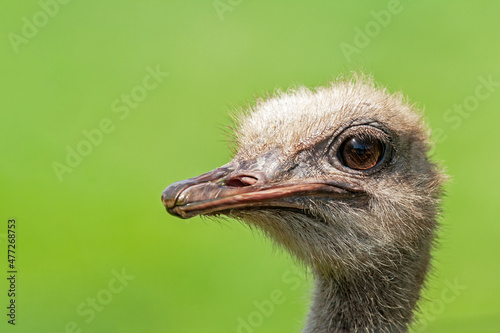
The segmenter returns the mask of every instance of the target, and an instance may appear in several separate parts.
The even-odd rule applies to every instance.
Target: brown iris
[[[367,170],[374,167],[382,158],[384,150],[384,146],[380,140],[371,136],[362,135],[364,136],[354,136],[345,140],[341,146],[339,152],[339,156],[344,165],[352,169],[359,170]]]

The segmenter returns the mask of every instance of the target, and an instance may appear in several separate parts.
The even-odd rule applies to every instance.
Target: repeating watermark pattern
[[[422,310],[413,326],[413,332],[424,332],[427,328],[430,322],[434,321],[440,315],[445,311],[446,305],[453,303],[461,295],[463,291],[467,289],[467,285],[463,285],[458,282],[458,278],[455,278],[453,282],[446,281],[445,285],[447,286],[441,290],[440,297],[432,300],[425,309]]]
[[[244,316],[238,316],[236,320],[237,324],[236,333],[253,333],[256,329],[264,324],[266,318],[268,318],[274,313],[277,306],[284,303],[287,299],[285,293],[280,289],[278,288],[271,291],[268,298],[261,300],[255,300],[253,303],[255,310]],[[301,287],[304,282],[296,270],[288,270],[282,274],[282,279],[283,283],[288,284],[290,291],[295,291]]]
[[[378,11],[371,11],[370,15],[374,18],[366,23],[363,28],[356,26],[354,29],[354,35],[352,43],[340,42],[339,46],[347,62],[351,62],[353,54],[360,54],[362,50],[369,46],[372,40],[380,34],[383,28],[386,28],[391,23],[394,16],[400,14],[404,8],[399,0],[389,0],[385,9],[382,9]]]
[[[64,329],[58,332],[73,333],[82,333],[84,324],[89,324],[96,318],[97,314],[102,312],[112,301],[116,295],[122,292],[135,278],[135,276],[127,274],[124,267],[121,272],[115,269],[111,270],[112,277],[104,288],[100,289],[95,295],[87,297],[86,300],[77,305],[75,312],[80,317],[81,321],[69,321],[64,325]]]
[[[7,36],[15,53],[18,53],[21,45],[28,44],[30,40],[37,36],[39,30],[46,26],[52,18],[53,18],[59,13],[60,5],[64,5],[70,2],[70,0],[40,0],[38,3],[40,8],[30,18],[23,16],[21,20],[22,24],[20,31],[20,34],[12,32],[9,32]]]
[[[243,2],[243,0],[214,0],[212,4],[220,20],[223,21],[224,19],[224,14],[227,12],[231,12]]]
[[[462,125],[464,119],[469,118],[472,113],[479,108],[481,102],[491,97],[494,92],[500,87],[500,81],[494,81],[493,77],[491,74],[486,77],[482,76],[478,76],[477,79],[478,83],[474,89],[474,93],[465,97],[461,103],[454,104],[453,107],[446,109],[443,115],[443,120],[451,126],[451,129],[456,130]],[[434,134],[436,143],[441,143],[447,140],[448,136],[443,128],[438,128],[434,130]]]
[[[68,145],[65,147],[66,151],[66,156],[63,162],[55,161],[52,162],[52,167],[57,179],[62,182],[66,173],[70,173],[83,162],[84,158],[88,156],[93,152],[94,148],[102,144],[106,135],[112,133],[116,128],[116,122],[110,118],[105,117],[100,120],[95,128],[90,129],[84,129],[81,131],[83,138],[73,146]],[[160,69],[160,65],[156,65],[155,69],[147,65],[146,70],[147,74],[143,78],[141,84],[134,86],[129,93],[125,93],[111,102],[111,112],[115,114],[120,121],[127,119],[131,111],[137,108],[147,97],[148,93],[159,87],[159,86],[170,73],[164,72]]]

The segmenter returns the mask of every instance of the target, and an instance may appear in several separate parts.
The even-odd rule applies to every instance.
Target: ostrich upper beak
[[[342,197],[351,196],[361,190],[357,187],[340,180],[323,180],[313,179],[286,181],[275,180],[264,172],[245,170],[237,165],[231,163],[196,177],[176,182],[167,187],[162,194],[162,201],[168,213],[183,218],[189,218],[197,215],[218,213],[232,209],[243,209],[253,207],[286,207],[300,209],[305,209],[300,200],[293,200],[293,198],[307,196],[315,196]]]

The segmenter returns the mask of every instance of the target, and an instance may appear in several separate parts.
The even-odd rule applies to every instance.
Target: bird
[[[226,164],[202,175],[173,183],[163,191],[161,198],[168,213],[184,219],[199,215],[211,217],[231,217],[259,230],[305,265],[314,278],[312,301],[302,332],[308,333],[357,332],[408,332],[414,320],[431,265],[431,254],[435,246],[442,213],[442,198],[447,177],[441,166],[430,155],[431,148],[430,131],[423,119],[423,112],[400,92],[390,93],[387,88],[375,83],[373,77],[367,74],[355,74],[336,78],[317,88],[299,86],[274,93],[259,99],[236,117],[233,127],[234,157]]]

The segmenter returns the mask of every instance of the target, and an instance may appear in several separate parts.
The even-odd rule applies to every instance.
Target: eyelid
[[[352,126],[347,128],[339,134],[337,136],[332,142],[329,149],[335,148],[337,151],[341,144],[349,137],[356,136],[356,134],[364,135],[364,134],[370,137],[378,139],[385,144],[391,144],[391,136],[384,130],[374,126],[365,124],[363,125],[358,125]]]

